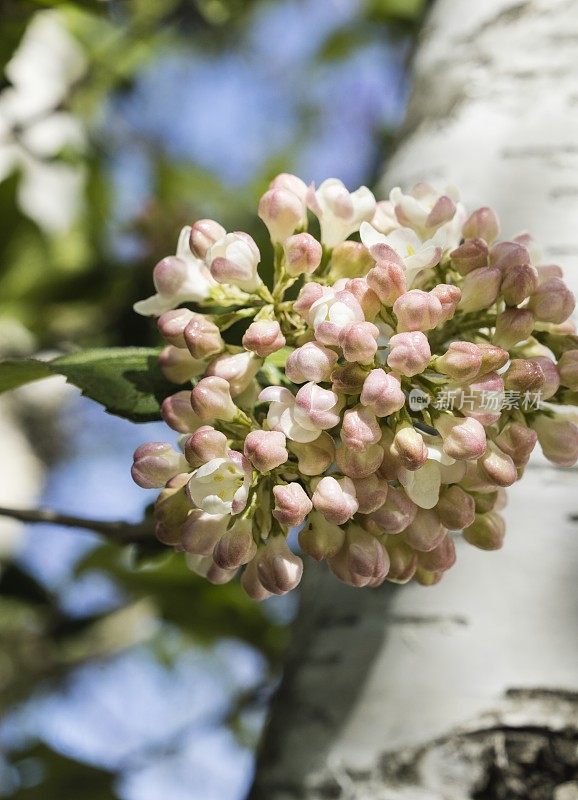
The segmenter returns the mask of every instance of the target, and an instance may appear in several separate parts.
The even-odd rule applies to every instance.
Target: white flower
[[[242,231],[227,234],[212,245],[208,250],[205,257],[206,264],[209,268],[214,279],[219,283],[232,284],[247,292],[254,292],[262,283],[257,271],[260,260],[260,252],[252,237]]]
[[[458,482],[466,472],[465,462],[458,462],[445,454],[442,449],[441,445],[429,444],[427,448],[428,458],[423,466],[413,472],[402,467],[398,472],[398,479],[403,486],[409,498],[418,506],[425,509],[431,509],[436,505],[439,499],[440,489],[442,484]]]
[[[67,32],[62,15],[56,11],[42,11],[33,17],[16,51],[6,67],[5,74],[11,84],[0,93],[0,182],[17,168],[23,175],[18,186],[18,202],[23,211],[45,229],[51,231],[68,230],[81,209],[85,170],[81,165],[58,161],[57,156],[65,149],[80,151],[84,147],[85,137],[82,123],[71,114],[58,109],[66,100],[72,86],[86,71],[86,59],[80,46]]]
[[[462,228],[468,217],[467,211],[461,203],[456,203],[456,211],[452,219],[440,226],[432,237],[432,241],[442,248],[442,257],[458,247],[462,240]]]
[[[185,226],[180,233],[175,256],[169,256],[157,264],[153,273],[153,279],[157,293],[148,298],[134,303],[134,310],[138,313],[145,316],[159,316],[166,311],[176,308],[184,302],[201,302],[208,297],[215,283],[204,263],[192,253],[189,242],[191,230],[191,226]]]
[[[427,235],[452,219],[456,212],[456,203],[459,198],[459,194],[455,187],[447,187],[444,192],[440,192],[433,187],[426,183],[419,183],[414,186],[408,195],[398,187],[393,188],[390,193],[390,200],[395,209],[397,218],[402,225],[410,227],[425,238]]]
[[[319,219],[321,230],[321,241],[326,247],[333,248],[345,241],[350,235],[358,230],[362,222],[372,219],[375,212],[376,204],[375,197],[367,187],[363,186],[351,193],[346,188],[340,180],[333,178],[324,181],[316,191],[313,183],[309,188],[307,197],[309,206]]]
[[[288,439],[301,443],[308,443],[314,441],[320,436],[322,428],[311,421],[309,417],[301,413],[296,404],[296,398],[287,388],[276,386],[270,386],[262,390],[257,399],[261,402],[270,402],[267,418],[269,429],[283,432]]]
[[[209,514],[213,515],[236,514],[243,510],[247,501],[252,472],[251,465],[243,455],[235,451],[228,451],[227,457],[212,459],[194,471],[187,485],[187,491],[190,498],[197,507]]]
[[[342,329],[353,322],[361,322],[365,321],[363,309],[353,294],[345,290],[337,291],[327,287],[321,297],[312,304],[307,317],[315,331],[317,340],[326,345],[339,345],[339,334]]]
[[[438,264],[442,255],[442,247],[433,239],[422,241],[415,231],[410,228],[399,228],[386,235],[382,234],[367,222],[362,222],[360,229],[361,242],[370,250],[377,245],[385,245],[394,251],[404,265],[406,272],[407,288],[409,289],[420,271]]]

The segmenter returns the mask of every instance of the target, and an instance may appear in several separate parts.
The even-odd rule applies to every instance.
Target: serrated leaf
[[[158,365],[159,350],[152,348],[106,348],[81,351],[44,362],[31,359],[23,361],[11,360],[0,362],[0,393],[36,380],[57,374],[65,376],[68,382],[79,388],[84,395],[101,404],[110,413],[137,422],[160,420],[160,406],[164,398],[175,392],[176,386],[165,379]]]

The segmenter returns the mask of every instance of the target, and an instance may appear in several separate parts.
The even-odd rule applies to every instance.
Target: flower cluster
[[[537,441],[551,462],[568,467],[578,460],[578,423],[560,407],[578,402],[578,339],[569,320],[575,303],[558,266],[541,264],[539,248],[527,234],[499,242],[499,221],[487,206],[467,213],[453,188],[441,192],[421,183],[406,194],[396,187],[387,201],[378,202],[365,186],[351,194],[337,178],[309,188],[296,176],[283,174],[274,179],[257,209],[272,238],[274,278],[269,286],[259,276],[260,251],[245,232],[228,232],[214,220],[201,220],[181,232],[176,255],[165,258],[154,268],[155,295],[135,305],[138,312],[158,317],[158,329],[168,344],[159,358],[164,374],[182,387],[162,403],[162,417],[182,437],[180,453],[165,443],[146,443],[135,452],[132,475],[140,487],[161,489],[154,510],[158,539],[184,552],[192,569],[215,583],[230,581],[242,568],[241,584],[255,600],[287,592],[299,584],[304,564],[298,552],[326,562],[338,579],[357,587],[415,580],[434,585],[455,562],[454,532],[484,551],[500,548],[504,537],[505,488],[520,478]],[[540,406],[506,403],[508,393],[540,393]],[[456,391],[471,399],[457,410],[435,400]],[[241,345],[226,342],[226,330],[245,319]],[[317,219],[318,238],[307,231],[310,211]],[[407,401],[418,392],[433,400],[416,406]],[[287,545],[291,529],[299,529],[298,548]]]

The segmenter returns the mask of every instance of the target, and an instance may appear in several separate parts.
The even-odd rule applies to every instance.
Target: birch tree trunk
[[[328,799],[371,800],[578,800],[578,526],[569,516],[578,510],[578,471],[554,470],[540,456],[531,463],[521,483],[510,489],[505,548],[486,554],[458,541],[458,563],[436,587],[407,586],[360,590],[343,587],[323,569],[308,569],[285,674],[274,704],[259,759],[251,800]],[[528,227],[544,245],[544,262],[564,264],[571,287],[578,293],[578,0],[437,0],[426,24],[415,64],[415,84],[404,137],[385,174],[383,189],[399,184],[407,188],[418,180],[458,184],[468,207],[490,204],[500,213],[504,236],[513,236]]]

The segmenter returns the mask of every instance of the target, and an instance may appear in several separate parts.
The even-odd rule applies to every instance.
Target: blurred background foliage
[[[402,116],[407,92],[407,64],[426,0],[123,0],[0,0],[0,355],[71,351],[79,347],[158,344],[155,324],[132,313],[132,302],[150,294],[152,265],[174,249],[179,227],[203,216],[217,217],[229,230],[248,230],[267,253],[266,231],[254,214],[258,197],[277,171],[294,171],[310,182],[336,174],[351,187],[374,182]],[[67,532],[48,526],[29,531],[12,547],[0,548],[0,797],[46,800],[126,798],[130,800],[242,798],[250,779],[253,750],[280,667],[294,601],[284,598],[256,606],[233,584],[216,588],[190,574],[182,559],[150,547],[145,553],[77,530]],[[167,437],[158,423],[138,426],[107,416],[91,402],[58,385],[45,403],[27,403],[36,388],[19,390],[17,415],[47,469],[41,500],[66,512],[109,519],[140,519],[149,497],[131,485],[127,470],[132,449],[142,441]]]

